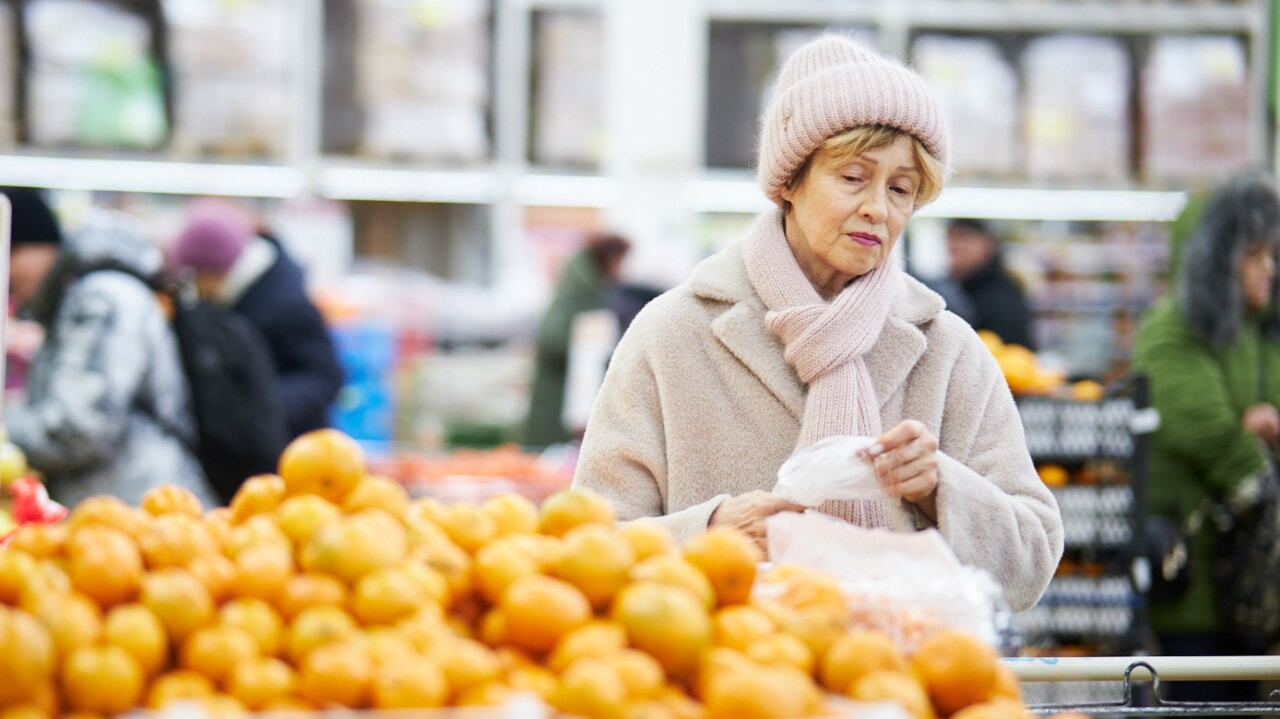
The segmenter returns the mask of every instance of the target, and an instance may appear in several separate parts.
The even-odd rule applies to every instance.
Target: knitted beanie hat
[[[254,232],[254,226],[249,216],[230,203],[222,200],[209,199],[194,202],[188,212],[186,223],[170,249],[170,262],[177,267],[219,273],[226,272],[232,267]]]
[[[57,220],[37,189],[22,187],[0,187],[0,193],[6,196],[11,204],[11,247],[35,244],[60,245],[62,238]]]
[[[911,133],[945,167],[947,162],[948,132],[941,108],[921,77],[903,64],[875,53],[841,35],[825,34],[795,51],[785,63],[775,83],[772,98],[763,115],[758,153],[758,178],[764,192],[774,203],[782,204],[781,192],[806,159],[827,139],[857,126],[886,125]]]

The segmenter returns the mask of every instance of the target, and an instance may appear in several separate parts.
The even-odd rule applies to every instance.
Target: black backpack
[[[182,288],[163,286],[160,281],[119,265],[102,265],[89,271],[114,270],[134,276],[158,294],[167,297],[174,308],[171,323],[189,391],[190,405],[196,429],[196,443],[187,447],[197,458],[205,476],[223,503],[229,503],[237,488],[251,475],[275,472],[279,456],[287,441],[287,420],[277,392],[275,367],[266,340],[248,320],[228,309],[196,298]]]

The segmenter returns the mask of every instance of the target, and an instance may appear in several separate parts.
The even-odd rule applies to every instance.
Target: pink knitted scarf
[[[825,437],[844,433],[876,437],[882,432],[878,401],[864,358],[879,337],[900,281],[900,271],[892,259],[854,280],[829,303],[824,301],[800,268],[785,238],[781,210],[774,210],[754,225],[742,251],[748,277],[767,309],[766,324],[784,345],[784,358],[808,389],[805,411],[796,449],[801,449]],[[828,501],[818,509],[863,527],[891,527],[891,506],[884,500]]]

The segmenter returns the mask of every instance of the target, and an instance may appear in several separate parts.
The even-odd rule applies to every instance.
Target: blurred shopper
[[[289,438],[328,425],[328,411],[344,383],[344,374],[323,318],[308,297],[302,269],[290,258],[279,242],[257,229],[249,215],[233,204],[221,200],[205,199],[192,202],[183,228],[169,251],[172,266],[192,273],[202,298],[229,308],[248,319],[266,340],[275,366],[279,396],[287,419]]]
[[[583,248],[571,257],[564,266],[553,298],[539,325],[536,340],[535,371],[525,432],[524,443],[533,446],[543,446],[571,441],[574,433],[565,424],[563,415],[572,331],[575,318],[580,314],[606,308],[607,293],[617,282],[622,262],[630,248],[630,242],[614,233],[590,236]]]
[[[1280,329],[1277,319],[1276,253],[1280,243],[1280,200],[1273,179],[1259,171],[1238,175],[1218,188],[1203,206],[1193,205],[1179,221],[1172,240],[1178,267],[1173,294],[1157,303],[1142,320],[1134,348],[1133,369],[1149,376],[1152,401],[1162,420],[1149,445],[1149,511],[1180,524],[1207,501],[1220,502],[1257,490],[1258,481],[1275,472],[1271,459],[1280,438]],[[1217,583],[1215,560],[1213,522],[1207,521],[1190,539],[1189,583],[1180,595],[1151,597],[1150,618],[1162,653],[1174,655],[1211,655],[1241,653],[1237,640],[1227,632],[1220,612],[1221,588]],[[1172,683],[1169,698],[1215,700],[1257,698],[1257,685],[1248,682]]]
[[[136,505],[149,488],[169,482],[187,487],[209,504],[215,500],[194,457],[186,450],[195,434],[177,348],[166,317],[151,288],[135,275],[155,276],[162,267],[162,255],[154,245],[115,222],[92,221],[82,230],[65,238],[41,196],[31,189],[0,188],[13,202],[14,214],[9,276],[11,298],[23,314],[45,326],[46,336],[29,369],[24,401],[5,406],[3,420],[10,439],[25,451],[31,465],[43,473],[52,498],[70,506],[93,494],[112,494]]]
[[[962,562],[990,571],[1015,609],[1034,605],[1049,582],[1063,550],[1062,522],[1055,500],[1036,474],[1012,396],[994,359],[968,325],[944,309],[942,298],[902,272],[892,253],[913,212],[938,196],[945,176],[949,135],[939,105],[919,75],[840,35],[826,35],[798,49],[782,67],[761,124],[758,172],[762,191],[777,206],[760,214],[741,239],[699,264],[688,280],[645,306],[617,347],[585,435],[574,483],[605,494],[625,520],[652,516],[684,541],[711,526],[737,527],[763,545],[767,517],[801,508],[772,494],[780,465],[792,454],[832,435],[859,435],[876,438],[862,459],[873,465],[885,498],[827,502],[818,509],[856,525],[907,530],[936,527]]]
[[[961,306],[964,311],[957,312],[977,330],[985,329],[994,332],[1005,342],[1035,349],[1032,331],[1032,313],[1021,285],[1005,268],[998,239],[984,222],[974,219],[953,219],[947,227],[948,278],[958,285],[966,300]]]

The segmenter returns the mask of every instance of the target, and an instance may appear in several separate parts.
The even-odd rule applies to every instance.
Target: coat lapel
[[[805,390],[784,358],[782,348],[778,340],[766,327],[760,311],[743,302],[737,302],[711,322],[712,333],[749,371],[753,373],[799,422],[804,417]]]
[[[927,342],[924,333],[913,324],[891,315],[886,320],[879,339],[868,352],[865,358],[879,404],[882,408],[900,389],[926,348]]]

